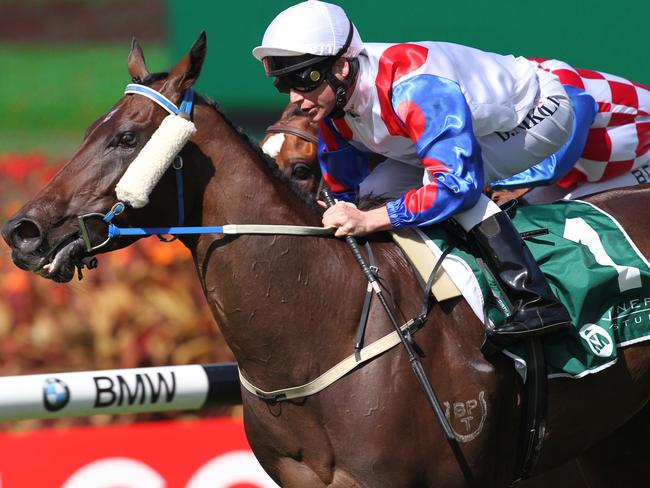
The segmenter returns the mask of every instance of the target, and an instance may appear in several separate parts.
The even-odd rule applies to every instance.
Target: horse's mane
[[[216,111],[223,119],[242,139],[266,164],[273,176],[281,181],[315,212],[322,216],[323,210],[316,202],[313,196],[301,189],[296,183],[283,173],[273,158],[264,153],[260,144],[245,133],[242,128],[234,124],[225,114],[219,106],[217,102],[207,97],[206,103]]]
[[[231,128],[237,132],[251,148],[255,150],[259,156],[263,159],[271,170],[273,175],[282,181],[287,185],[307,204],[321,216],[324,210],[317,205],[314,197],[304,191],[282,172],[273,158],[264,153],[259,143],[251,139],[240,127],[235,125],[223,112],[216,101],[207,98],[208,105],[215,109]],[[367,210],[381,206],[392,199],[384,195],[375,195],[371,194],[358,199],[357,206],[362,210]],[[287,113],[287,120],[297,116],[305,116],[308,114],[295,105],[293,109]]]
[[[318,215],[322,215],[323,209],[317,204],[315,199],[308,193],[304,191],[294,182],[281,171],[274,159],[264,153],[259,143],[251,138],[244,132],[242,128],[234,124],[225,114],[216,101],[208,97],[201,96],[208,106],[215,110],[234,132],[236,132],[246,145],[253,150],[261,160],[265,162],[273,177],[280,180],[284,184],[303,202],[313,211]],[[133,80],[134,83],[139,83],[145,85],[149,85],[157,81],[163,80],[168,76],[167,72],[150,73],[147,77],[141,80]]]

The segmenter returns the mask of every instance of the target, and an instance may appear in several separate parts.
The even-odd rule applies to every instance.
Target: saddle
[[[527,239],[528,246],[555,293],[569,311],[574,327],[566,333],[546,336],[542,340],[532,339],[509,346],[501,351],[514,361],[515,370],[526,383],[526,396],[515,484],[530,473],[540,452],[544,433],[546,378],[567,377],[578,378],[601,371],[616,363],[618,347],[650,339],[650,315],[645,304],[650,302],[650,267],[619,224],[611,217],[588,203],[577,201],[564,201],[553,204],[518,207],[512,211],[513,221],[519,232],[533,236]],[[439,301],[462,295],[482,323],[503,321],[507,314],[506,300],[468,247],[461,246],[438,225],[429,228],[401,230],[392,234],[424,281],[442,255],[446,254],[433,293]],[[548,229],[548,234],[540,234],[538,229]]]
[[[549,366],[549,378],[562,377],[577,378],[603,370],[617,361],[617,346],[650,340],[650,315],[641,313],[644,304],[650,302],[650,267],[618,222],[594,206],[582,201],[562,201],[551,204],[517,207],[513,214],[513,221],[519,232],[524,234],[548,228],[548,233],[527,238],[527,244],[558,299],[566,306],[574,325],[567,333],[544,336]],[[403,248],[410,261],[420,263],[422,259],[413,255],[413,247],[428,253],[424,264],[415,264],[424,280],[441,254],[447,251],[442,267],[445,273],[434,287],[437,299],[444,300],[462,294],[478,318],[483,322],[499,323],[507,317],[507,300],[469,248],[460,245],[457,239],[451,239],[441,226],[398,231],[397,243],[407,243]],[[518,372],[525,378],[525,349],[514,344],[503,352],[514,360]],[[441,284],[452,282],[454,286],[449,289]]]
[[[435,248],[427,246],[427,239],[425,234],[417,228],[403,228],[398,230],[392,231],[390,233],[393,239],[400,247],[403,251],[408,261],[416,272],[419,280],[423,286],[426,284],[443,252],[436,246]],[[436,300],[440,302],[453,298],[461,297],[462,293],[451,278],[445,267],[444,261],[439,267],[434,277],[431,288],[431,292]]]

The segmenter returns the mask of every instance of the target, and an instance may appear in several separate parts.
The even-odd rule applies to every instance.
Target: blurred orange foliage
[[[58,284],[21,270],[13,265],[8,247],[4,243],[0,263],[0,374],[4,375],[138,367],[230,361],[234,358],[217,329],[208,308],[188,250],[177,241],[164,243],[154,237],[141,240],[129,247],[112,253],[98,256],[99,268],[85,272],[85,280]],[[0,157],[0,216],[3,222],[54,175],[57,167],[40,154],[9,154]],[[45,425],[71,425],[169,418],[177,414],[163,413],[50,421],[26,421],[0,426],[4,428],[33,428]],[[228,414],[232,411],[213,409],[199,415]]]

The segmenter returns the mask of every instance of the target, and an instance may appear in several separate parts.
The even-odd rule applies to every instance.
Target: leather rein
[[[293,135],[298,137],[308,142],[315,143],[317,146],[319,141],[317,136],[289,125],[283,124],[281,121],[268,127],[265,132],[266,134],[279,133],[284,133]]]

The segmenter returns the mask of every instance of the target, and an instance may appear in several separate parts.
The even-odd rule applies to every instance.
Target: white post
[[[194,365],[57,373],[0,377],[0,421],[9,421],[23,419],[38,419],[130,413],[153,412],[176,410],[197,410],[209,404],[233,405],[240,403],[238,373],[236,363]]]

